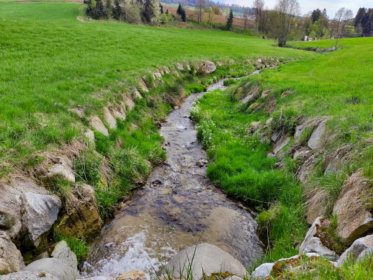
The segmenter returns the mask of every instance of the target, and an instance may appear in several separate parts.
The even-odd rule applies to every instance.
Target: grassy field
[[[269,71],[257,77],[258,81],[268,88],[283,89],[292,88],[296,94],[291,95],[280,104],[292,108],[300,114],[307,116],[324,115],[333,116],[338,129],[352,141],[358,141],[360,137],[371,136],[373,127],[372,121],[373,87],[371,80],[373,73],[373,38],[361,38],[341,40],[341,49],[336,52],[324,54],[304,62],[289,64],[275,71]],[[315,46],[328,47],[333,46],[334,41],[321,41],[323,42],[303,43],[298,43],[297,46]]]
[[[259,211],[258,221],[263,235],[270,245],[270,249],[262,261],[273,261],[283,257],[297,254],[297,247],[303,239],[307,226],[304,219],[304,199],[302,194],[305,187],[322,187],[329,193],[329,203],[334,204],[344,180],[359,168],[363,168],[367,177],[373,178],[373,151],[371,141],[373,134],[372,112],[373,104],[373,85],[371,81],[373,74],[373,60],[372,37],[363,39],[341,40],[342,48],[335,52],[324,54],[287,64],[241,81],[237,81],[225,92],[218,91],[207,94],[198,104],[193,113],[194,118],[198,124],[198,137],[207,150],[212,163],[208,167],[208,176],[227,193],[255,207]],[[294,173],[298,164],[290,158],[285,158],[283,168],[277,169],[275,163],[279,160],[266,156],[272,149],[271,145],[262,143],[257,135],[251,135],[247,133],[250,123],[254,121],[265,122],[271,115],[261,110],[250,110],[242,106],[233,96],[237,87],[244,85],[248,82],[260,85],[261,89],[271,89],[271,95],[277,96],[277,104],[273,113],[273,117],[280,115],[296,120],[300,117],[330,116],[331,120],[328,127],[334,141],[329,141],[309,182],[302,188],[295,178]],[[351,145],[352,149],[350,161],[333,173],[324,175],[325,157],[343,145]],[[315,46],[330,47],[335,43],[329,40],[310,44]],[[296,47],[309,47],[304,43],[296,43]],[[287,96],[281,98],[281,94],[286,91],[292,92]],[[347,279],[363,279],[355,276]],[[334,271],[333,277],[340,277]]]
[[[143,26],[112,22],[82,22],[76,19],[82,12],[83,6],[77,3],[39,2],[30,2],[22,3],[2,1],[0,7],[0,130],[0,159],[1,173],[4,174],[20,163],[32,164],[32,154],[53,145],[69,142],[81,132],[82,125],[74,114],[67,112],[70,107],[83,106],[88,112],[99,111],[107,100],[115,98],[115,94],[124,90],[130,82],[147,70],[160,66],[173,64],[179,61],[201,59],[246,58],[256,56],[272,56],[300,58],[311,54],[289,49],[279,49],[273,46],[273,42],[222,31],[196,30]],[[102,89],[109,86],[111,89],[102,94]]]
[[[371,146],[371,140],[373,136],[372,108],[373,104],[373,84],[371,80],[373,73],[373,38],[341,39],[341,47],[338,51],[326,54],[301,62],[296,62],[265,73],[255,78],[264,88],[271,88],[280,92],[290,88],[294,93],[278,101],[278,110],[292,110],[296,115],[305,117],[320,116],[330,116],[329,129],[335,132],[333,142],[328,144],[327,150],[332,151],[344,144],[352,146],[357,152],[349,167],[341,171],[341,178],[343,181],[343,174],[360,167],[363,168],[366,176],[373,178],[373,150]],[[309,43],[297,43],[298,48],[304,46],[330,47],[334,45],[334,41],[322,41]]]
[[[101,114],[103,106],[116,98],[148,70],[182,61],[205,59],[219,60],[232,58],[241,61],[248,58],[270,56],[293,60],[291,62],[248,79],[264,88],[270,88],[278,96],[287,89],[293,93],[285,98],[278,98],[275,113],[290,111],[297,116],[331,116],[329,128],[335,132],[335,140],[327,148],[327,153],[344,144],[352,145],[358,152],[344,169],[327,177],[321,172],[314,175],[314,181],[329,191],[333,200],[337,195],[343,179],[358,168],[363,167],[366,176],[373,178],[373,150],[369,141],[372,137],[373,77],[373,39],[365,38],[341,41],[342,48],[333,53],[321,54],[288,48],[278,49],[272,41],[216,30],[180,29],[169,27],[133,25],[108,21],[82,21],[83,6],[77,3],[49,2],[17,2],[0,0],[0,177],[18,168],[26,168],[38,162],[35,153],[72,141],[81,134],[87,124],[68,110],[80,106],[90,114]],[[209,177],[226,192],[257,208],[259,224],[271,248],[264,260],[273,260],[295,254],[307,227],[304,220],[302,189],[292,173],[295,163],[289,160],[282,171],[275,168],[276,160],[266,157],[271,148],[254,137],[247,137],[246,130],[251,121],[265,121],[269,116],[265,112],[246,112],[232,97],[231,91],[207,93],[193,113],[193,117],[199,124],[198,136],[207,150],[211,160],[208,170]],[[146,179],[153,165],[159,164],[166,156],[161,148],[162,138],[158,135],[157,122],[162,121],[172,106],[164,101],[179,91],[181,85],[187,87],[187,93],[203,88],[205,82],[189,77],[189,82],[169,76],[163,86],[154,88],[136,107],[108,138],[96,134],[96,151],[89,150],[76,159],[74,166],[78,181],[83,181],[95,187],[101,214],[104,218],[110,216],[112,208],[123,195]],[[99,167],[104,158],[109,160],[114,179],[107,185],[102,186]],[[328,47],[333,45],[332,40],[308,43],[292,43],[298,48],[313,46]]]

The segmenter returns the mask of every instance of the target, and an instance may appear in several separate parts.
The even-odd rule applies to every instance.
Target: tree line
[[[159,0],[84,0],[87,5],[86,14],[94,19],[108,19],[110,18],[118,20],[125,21],[131,23],[152,23],[156,19],[157,19],[160,13],[160,4]]]
[[[354,20],[354,26],[357,32],[363,36],[373,36],[373,9],[360,8],[358,11],[356,16]]]
[[[360,8],[355,17],[350,9],[340,8],[333,19],[329,19],[326,9],[317,9],[305,16],[300,16],[300,8],[298,0],[278,0],[274,9],[270,10],[264,8],[265,4],[264,0],[254,0],[254,4],[252,8],[245,8],[243,14],[245,29],[247,28],[248,22],[248,17],[251,12],[255,12],[255,23],[256,31],[266,37],[277,39],[278,46],[282,47],[286,46],[287,41],[293,39],[306,39],[304,40],[327,38],[335,38],[337,48],[339,38],[343,37],[360,36],[373,36],[373,9]],[[163,7],[158,0],[85,0],[87,7],[86,11],[87,15],[95,19],[107,19],[111,18],[132,23],[165,23],[178,19],[183,22],[187,22],[187,14],[185,8],[179,3],[175,16],[163,11]],[[197,22],[202,23],[203,17],[208,16],[208,21],[213,27],[213,15],[222,15],[223,13],[217,5],[211,3],[207,0],[196,0],[195,5],[195,13]],[[226,18],[226,23],[224,27],[227,30],[232,30],[234,17],[233,10],[231,7]]]
[[[255,18],[255,22],[257,31],[265,36],[277,39],[279,47],[283,47],[289,39],[303,39],[307,40],[311,39],[332,38],[336,38],[336,48],[340,38],[344,37],[367,36],[373,36],[373,9],[360,8],[355,17],[350,9],[343,8],[339,9],[333,19],[329,19],[327,13],[326,9],[321,10],[317,9],[302,18],[299,14],[300,12],[298,0],[279,0],[274,10],[267,10],[264,8],[265,4],[263,0],[254,0]]]

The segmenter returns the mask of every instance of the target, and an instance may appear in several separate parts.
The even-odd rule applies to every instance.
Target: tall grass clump
[[[89,247],[86,241],[85,240],[70,236],[65,236],[59,233],[55,230],[54,235],[53,237],[55,241],[60,241],[65,240],[69,247],[75,254],[79,263],[83,261],[87,258],[89,249]]]
[[[197,122],[198,138],[206,149],[211,161],[207,170],[208,177],[227,194],[239,199],[259,212],[258,218],[259,232],[267,248],[267,253],[262,261],[273,261],[286,256],[291,256],[297,253],[296,246],[301,242],[307,227],[303,218],[304,213],[303,206],[302,189],[293,176],[290,170],[275,168],[276,159],[266,156],[270,150],[270,145],[261,142],[257,136],[247,134],[247,129],[250,123],[255,120],[262,120],[266,118],[260,112],[249,114],[240,110],[240,105],[231,96],[229,90],[225,92],[218,91],[209,93],[202,98],[192,112],[193,119]],[[281,115],[276,120],[285,130],[293,130],[295,116],[292,112]]]

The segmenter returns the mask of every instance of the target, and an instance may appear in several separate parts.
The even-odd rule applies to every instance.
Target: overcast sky
[[[373,8],[373,0],[298,0],[300,4],[302,14],[305,14],[317,8],[321,9],[326,8],[330,17],[334,17],[335,13],[339,8],[344,7],[352,10],[355,14],[359,7]],[[217,2],[223,2],[229,4],[237,4],[247,6],[252,6],[254,1],[252,0],[217,0]],[[279,0],[264,0],[266,8],[273,8]]]

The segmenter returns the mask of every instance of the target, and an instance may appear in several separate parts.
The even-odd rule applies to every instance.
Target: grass
[[[176,77],[171,74],[165,75],[162,83],[154,87],[140,100],[132,111],[127,114],[125,121],[118,121],[118,129],[112,132],[108,138],[97,132],[95,146],[81,153],[74,161],[74,169],[77,180],[87,183],[95,188],[97,201],[102,218],[105,219],[110,217],[118,200],[129,194],[132,190],[145,184],[147,178],[153,167],[163,162],[167,156],[162,148],[163,138],[159,135],[158,126],[166,117],[173,107],[179,103],[183,96],[205,89],[207,85],[223,76],[246,75],[251,68],[240,64],[220,68],[211,76],[196,76],[190,73],[184,73],[181,77]]]
[[[211,162],[208,167],[207,174],[214,183],[219,186],[229,195],[239,199],[256,208],[260,213],[258,219],[261,230],[261,235],[270,249],[263,261],[273,261],[286,256],[291,256],[297,253],[296,245],[301,242],[306,228],[303,216],[303,203],[301,187],[292,176],[291,172],[285,172],[274,168],[276,160],[267,156],[271,146],[260,142],[256,136],[248,136],[247,129],[252,121],[265,120],[265,115],[261,113],[251,114],[242,111],[240,105],[233,100],[229,91],[215,91],[207,94],[199,101],[192,114],[193,118],[198,124],[198,135],[199,139],[207,150]]]
[[[313,55],[304,51],[276,48],[271,41],[222,31],[178,29],[171,27],[166,28],[124,24],[110,21],[97,21],[82,22],[76,19],[82,12],[83,6],[77,3],[49,2],[26,2],[2,1],[0,7],[0,27],[1,31],[0,50],[0,128],[0,151],[1,173],[5,174],[21,163],[28,167],[32,164],[36,152],[68,142],[80,135],[85,124],[67,109],[80,106],[86,109],[87,113],[99,112],[107,101],[115,99],[118,94],[128,89],[128,85],[145,72],[158,66],[169,65],[179,61],[202,59],[221,59],[234,58],[239,59],[260,56],[275,56],[296,58]]]
[[[373,152],[368,140],[372,138],[373,68],[373,38],[365,38],[341,40],[342,49],[328,54],[317,54],[289,48],[280,50],[270,41],[228,32],[213,30],[179,29],[172,27],[156,27],[133,25],[108,21],[80,21],[76,18],[82,14],[82,5],[76,3],[50,2],[18,2],[1,0],[0,11],[0,178],[16,168],[31,168],[43,160],[36,153],[73,140],[83,133],[86,122],[68,111],[72,108],[83,107],[88,115],[100,114],[104,105],[115,100],[149,70],[180,61],[234,59],[238,61],[261,56],[273,56],[296,61],[251,78],[263,88],[271,88],[278,92],[291,89],[291,94],[278,100],[274,122],[290,131],[294,129],[297,117],[321,116],[327,115],[332,117],[329,127],[337,132],[335,140],[327,150],[331,151],[342,144],[352,145],[359,153],[342,172],[347,173],[362,167],[366,175],[372,179]],[[213,92],[203,98],[193,116],[199,124],[198,134],[212,161],[208,168],[208,176],[226,192],[257,208],[260,213],[258,217],[262,236],[266,237],[271,249],[263,260],[268,261],[295,254],[297,246],[303,237],[306,227],[303,217],[302,190],[292,174],[295,165],[289,160],[284,170],[275,169],[275,160],[267,157],[270,147],[254,136],[247,136],[246,130],[250,121],[265,120],[268,116],[262,112],[249,112],[236,104],[228,92]],[[184,85],[187,92],[201,91],[208,83],[190,78],[185,81],[166,78],[166,83],[147,95],[108,138],[96,134],[96,152],[90,151],[78,158],[74,165],[78,180],[91,184],[95,189],[101,214],[104,218],[109,216],[118,199],[143,183],[153,166],[164,160],[165,155],[161,148],[162,139],[158,133],[157,124],[171,109],[170,101],[178,89],[177,85]],[[335,173],[326,178],[320,170],[314,179],[336,196],[343,177]],[[84,241],[71,239],[69,244],[81,259],[86,255]],[[333,41],[320,41],[309,44],[293,43],[298,47],[318,46],[329,47],[333,45]],[[104,179],[100,168],[106,159],[110,164],[109,181]],[[56,187],[62,195],[69,190],[70,185],[60,181]],[[232,67],[231,76],[239,76],[245,69]],[[356,265],[352,268],[365,277],[360,266]]]
[[[330,262],[326,260],[321,258],[315,259],[309,259],[304,261],[301,265],[303,269],[295,272],[287,271],[276,277],[271,277],[268,279],[277,279],[286,280],[284,279],[307,280],[317,279],[324,280],[358,280],[373,279],[373,255],[371,254],[362,260],[356,262],[348,261],[338,268],[335,268]]]
[[[372,109],[373,99],[373,85],[371,81],[373,70],[371,66],[373,62],[373,50],[371,46],[373,42],[373,38],[341,39],[341,49],[334,52],[313,57],[300,62],[295,62],[272,71],[268,71],[258,76],[253,79],[265,88],[271,88],[284,91],[290,88],[294,93],[285,98],[278,100],[277,111],[291,109],[299,116],[309,117],[314,116],[331,116],[332,120],[328,127],[337,134],[330,148],[331,151],[345,143],[356,147],[360,154],[356,165],[363,166],[368,176],[370,172],[366,163],[373,160],[367,143],[373,135]],[[318,46],[323,47],[330,47],[335,42],[326,40],[312,43],[292,43],[298,47]]]
[[[360,168],[364,168],[364,174],[371,178],[373,157],[370,143],[373,135],[372,109],[373,101],[373,85],[370,78],[373,73],[372,38],[341,40],[342,48],[335,52],[314,56],[280,66],[239,82],[229,80],[226,84],[233,84],[232,89],[225,92],[215,92],[207,94],[198,104],[194,112],[194,118],[197,122],[199,139],[207,150],[211,161],[208,168],[208,176],[228,194],[237,198],[256,208],[259,213],[257,219],[261,235],[268,242],[268,250],[261,262],[273,261],[283,257],[288,257],[298,253],[297,247],[303,239],[307,226],[304,221],[303,198],[303,190],[293,175],[297,163],[285,156],[283,168],[279,169],[275,167],[276,160],[266,155],[272,148],[263,141],[259,141],[258,136],[246,133],[252,121],[265,122],[269,117],[273,118],[270,130],[284,130],[292,134],[302,118],[318,116],[330,116],[332,120],[328,124],[328,130],[333,140],[328,142],[325,153],[318,158],[318,163],[308,184],[314,187],[323,187],[328,191],[331,206],[337,198],[344,180],[353,172]],[[271,89],[271,95],[276,97],[276,106],[271,114],[261,109],[256,110],[240,105],[235,99],[249,90],[243,87],[248,82],[252,85],[259,85],[261,89]],[[335,172],[324,174],[326,164],[326,157],[343,145],[349,145],[354,148],[350,154],[351,159]],[[330,228],[329,237],[334,249],[340,252],[346,248],[340,243],[332,228]],[[357,276],[350,278],[345,271],[342,277],[333,269],[333,279],[361,279]],[[313,43],[313,46],[330,47],[332,40]],[[299,141],[305,143],[311,132],[306,131]],[[304,43],[293,43],[298,47],[309,47]],[[336,224],[335,218],[330,216],[331,220]],[[300,144],[291,142],[289,146]],[[235,91],[240,86],[243,90]],[[362,267],[356,266],[357,272]]]
[[[75,254],[79,263],[86,259],[89,249],[88,245],[84,240],[77,238],[69,236],[65,236],[55,232],[54,235],[54,241],[58,241],[65,240],[69,247]]]

